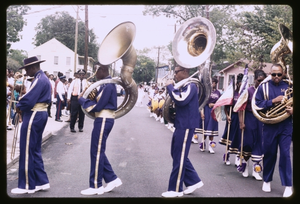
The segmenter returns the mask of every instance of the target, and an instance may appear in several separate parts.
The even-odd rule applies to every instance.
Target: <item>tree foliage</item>
[[[34,40],[34,46],[38,46],[54,38],[55,38],[62,43],[72,50],[76,49],[75,48],[75,33],[76,19],[70,16],[68,12],[56,12],[55,14],[46,16],[45,18],[41,19],[40,23],[35,27],[36,33]],[[84,55],[85,43],[85,24],[82,22],[78,22],[78,34],[77,49],[78,47],[77,53],[80,55]],[[96,60],[97,58],[98,46],[96,42],[96,36],[93,31],[94,30],[89,30],[89,34],[88,53],[89,56]]]
[[[150,82],[153,78],[154,80],[155,73],[155,69],[156,65],[153,59],[143,54],[138,54],[137,56],[137,60],[136,65],[134,69],[133,75],[133,79],[137,82],[136,83],[146,82]]]
[[[21,50],[19,50],[11,49],[9,54],[7,56],[7,68],[9,68],[15,71],[15,73],[18,69],[19,68],[23,66],[23,61],[26,57],[27,59],[27,53],[25,51]]]
[[[237,11],[237,6],[233,5],[154,5],[145,6],[144,15],[158,16],[163,15],[167,17],[173,17],[177,19],[177,22],[182,23],[191,18],[198,16],[209,18],[216,30],[216,44],[211,58],[213,62],[223,69],[222,64],[226,61],[232,63],[242,58],[254,61],[257,67],[263,66],[263,62],[270,62],[270,51],[274,45],[279,41],[281,37],[278,28],[278,24],[282,23],[292,30],[293,23],[292,18],[292,8],[287,5],[267,5],[255,6],[254,11],[241,12]],[[286,57],[287,63],[291,64],[292,62],[291,57]],[[171,44],[167,46],[171,48]]]
[[[22,37],[19,33],[23,30],[23,26],[26,25],[26,21],[24,20],[23,16],[30,8],[29,6],[23,5],[12,5],[7,8],[6,15],[6,32],[7,30],[6,36],[7,46],[6,44],[8,54],[10,52],[10,48],[12,43],[20,41],[20,40]]]

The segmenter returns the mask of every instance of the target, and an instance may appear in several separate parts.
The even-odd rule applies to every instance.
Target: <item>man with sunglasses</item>
[[[176,115],[174,124],[175,130],[173,134],[171,145],[171,155],[173,159],[173,166],[169,181],[168,191],[161,194],[164,197],[180,197],[184,194],[189,194],[193,192],[198,188],[204,186],[202,182],[189,159],[188,160],[188,155],[191,143],[195,128],[199,128],[200,115],[198,108],[198,89],[194,83],[188,83],[178,89],[173,87],[173,80],[168,80],[166,84],[168,93],[172,99],[175,103]],[[174,71],[175,75],[175,80],[179,82],[189,77],[189,69],[184,68],[180,66],[176,66]],[[187,188],[183,192],[183,182]]]
[[[272,180],[273,175],[277,157],[277,150],[279,145],[280,152],[279,167],[279,172],[281,180],[282,186],[285,186],[283,197],[288,197],[292,195],[292,171],[290,153],[290,147],[292,138],[293,126],[292,121],[292,117],[288,117],[288,118],[281,122],[274,124],[263,124],[263,149],[264,153],[263,162],[263,178],[264,182],[262,188],[263,191],[267,192],[271,192],[271,187],[270,183]],[[283,100],[285,92],[288,88],[289,84],[283,81],[283,75],[284,71],[280,64],[273,64],[271,71],[271,80],[268,81],[259,86],[255,99],[255,105],[257,110],[268,110],[272,107],[277,103],[279,103]],[[290,114],[289,110],[282,110],[286,111]]]

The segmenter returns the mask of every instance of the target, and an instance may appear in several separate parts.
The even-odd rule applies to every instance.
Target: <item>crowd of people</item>
[[[285,188],[283,196],[288,197],[292,194],[292,190],[290,148],[292,137],[292,116],[282,122],[274,124],[265,124],[255,117],[252,110],[252,98],[255,91],[263,80],[267,78],[267,74],[261,69],[254,71],[254,85],[246,88],[248,95],[243,117],[243,111],[234,112],[233,109],[239,97],[243,77],[242,73],[238,74],[235,82],[235,87],[232,104],[222,106],[222,117],[225,122],[224,132],[219,132],[218,127],[218,122],[211,115],[212,109],[218,100],[225,91],[221,91],[217,90],[218,78],[212,78],[212,89],[210,97],[207,103],[200,112],[200,117],[198,126],[195,130],[194,135],[190,141],[194,143],[200,143],[199,148],[202,152],[208,150],[209,153],[214,154],[217,143],[214,138],[220,135],[219,144],[226,146],[225,153],[223,156],[223,161],[226,165],[230,165],[229,155],[234,155],[237,172],[241,173],[243,177],[249,177],[249,169],[251,169],[252,177],[258,180],[263,180],[262,190],[269,193],[271,190],[270,184],[272,180],[277,154],[277,149],[279,146],[280,152],[279,171],[282,184]],[[287,77],[286,72],[280,65],[274,63],[268,81],[263,83],[271,84],[272,88],[270,95],[266,97],[263,89],[260,87],[258,91],[257,104],[262,106],[259,110],[269,108],[282,100],[284,91],[288,88],[288,84],[282,80]],[[159,89],[154,83],[148,91],[149,102],[146,109],[150,112],[150,117],[154,117],[156,121],[163,123],[174,132],[176,129],[173,124],[168,124],[161,116],[162,106],[158,105],[165,102],[168,93],[164,88]],[[293,108],[289,106],[285,109],[289,115],[293,115]],[[171,194],[175,197],[182,194]],[[209,140],[208,146],[206,140],[207,136]],[[250,159],[254,165],[249,165]],[[243,131],[243,142],[241,139]],[[275,94],[272,90],[277,90]]]
[[[171,148],[171,154],[173,161],[173,166],[169,182],[168,191],[163,193],[162,197],[179,197],[193,192],[204,185],[188,158],[189,149],[192,142],[198,143],[202,133],[202,139],[199,145],[201,152],[206,150],[206,138],[209,137],[208,151],[213,155],[216,144],[214,137],[222,135],[219,144],[226,146],[223,162],[230,166],[229,155],[236,154],[235,161],[238,170],[244,177],[248,177],[249,159],[253,161],[252,176],[258,180],[263,180],[262,190],[270,193],[278,146],[280,150],[279,171],[282,184],[285,188],[283,196],[288,197],[292,195],[292,170],[290,154],[290,148],[293,130],[292,121],[293,110],[292,106],[287,106],[285,111],[289,114],[287,118],[275,124],[268,124],[260,122],[253,114],[253,106],[258,110],[266,110],[285,99],[283,95],[290,85],[282,80],[286,77],[286,72],[280,64],[274,64],[268,77],[261,69],[254,72],[255,85],[247,88],[248,96],[244,110],[238,112],[232,111],[239,98],[243,74],[239,74],[236,81],[232,104],[224,106],[224,116],[226,123],[223,133],[219,134],[218,123],[211,115],[213,108],[222,95],[216,88],[218,82],[217,78],[212,78],[212,91],[207,104],[199,112],[198,91],[194,83],[187,83],[179,89],[175,88],[173,80],[168,80],[165,87],[159,88],[154,84],[147,88],[140,84],[138,88],[138,97],[136,106],[141,106],[144,98],[148,94],[149,101],[147,105],[147,109],[155,120],[166,125],[173,133]],[[26,69],[26,76],[8,69],[7,74],[7,130],[11,130],[17,119],[22,123],[20,130],[20,144],[19,179],[18,188],[12,189],[13,194],[32,193],[50,188],[48,178],[43,166],[43,161],[41,157],[41,135],[48,119],[52,117],[49,105],[56,103],[55,121],[62,122],[61,117],[62,113],[70,115],[70,131],[76,133],[75,124],[78,118],[78,126],[79,132],[83,132],[84,120],[84,114],[81,107],[90,112],[94,112],[96,117],[92,134],[91,158],[90,188],[80,192],[84,195],[103,194],[122,184],[121,180],[115,175],[104,153],[107,138],[114,124],[115,112],[117,108],[117,96],[116,87],[109,84],[100,86],[96,94],[97,100],[82,97],[88,86],[85,70],[80,70],[75,74],[75,78],[66,80],[66,76],[59,72],[57,76],[41,71],[39,64],[43,61],[33,57],[24,60],[24,66],[19,69]],[[163,116],[163,107],[168,95],[174,103],[176,115],[174,123],[168,123]],[[180,81],[189,77],[189,69],[177,65],[174,71],[176,81]],[[97,79],[110,79],[107,66],[96,64]],[[102,177],[108,185],[104,189],[102,185]],[[257,90],[256,98],[252,98],[255,90]],[[183,191],[183,183],[187,188]],[[270,91],[265,92],[267,86]],[[258,175],[261,171],[263,176]],[[34,137],[31,142],[30,137]],[[32,148],[27,148],[30,144]]]

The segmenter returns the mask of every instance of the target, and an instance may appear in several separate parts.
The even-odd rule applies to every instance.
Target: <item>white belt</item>
[[[30,110],[35,111],[47,111],[48,104],[46,103],[36,103],[32,109]]]
[[[110,118],[115,118],[115,111],[113,110],[105,109],[99,112],[95,112],[95,117]]]

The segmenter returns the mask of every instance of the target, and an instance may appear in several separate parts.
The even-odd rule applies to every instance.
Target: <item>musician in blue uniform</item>
[[[169,80],[166,84],[168,93],[175,103],[176,113],[175,123],[174,121],[175,130],[173,134],[171,145],[171,154],[173,161],[173,166],[169,181],[168,191],[161,194],[164,197],[180,197],[184,194],[189,194],[193,192],[198,188],[203,187],[203,182],[202,182],[192,164],[188,158],[188,155],[191,143],[195,128],[199,127],[200,115],[198,108],[199,105],[198,100],[198,89],[196,85],[192,83],[187,84],[176,90],[173,85],[173,80]],[[184,68],[180,66],[177,66],[174,71],[175,75],[175,80],[180,81],[185,79],[189,77],[189,69]],[[183,182],[187,188],[183,192]]]
[[[104,192],[108,192],[121,185],[122,184],[121,180],[117,177],[112,168],[105,154],[106,141],[113,126],[114,122],[115,112],[117,108],[117,95],[116,88],[115,84],[108,83],[101,85],[96,95],[95,99],[86,99],[82,97],[85,91],[82,92],[78,97],[78,101],[83,108],[88,112],[95,113],[94,127],[93,127],[91,140],[90,153],[91,162],[90,171],[89,188],[81,191],[81,194],[86,195],[100,195],[104,193]],[[110,79],[108,68],[108,66],[100,65],[98,62],[95,66],[97,67],[97,71],[96,76],[98,80],[105,79]],[[102,182],[102,178],[107,185],[104,189]]]
[[[33,193],[40,190],[45,190],[50,188],[48,177],[44,169],[43,160],[41,154],[41,149],[42,135],[48,119],[47,107],[51,100],[51,85],[48,78],[40,68],[40,64],[46,60],[39,61],[37,57],[31,57],[24,60],[24,66],[18,69],[25,69],[27,75],[34,78],[29,90],[20,98],[16,106],[16,112],[22,115],[23,124],[22,122],[20,137],[20,152],[19,163],[18,184],[18,188],[11,189],[11,193],[18,194]]]
[[[273,179],[273,175],[277,157],[277,151],[279,146],[280,155],[279,164],[279,172],[282,186],[285,186],[285,190],[283,196],[288,197],[292,195],[292,170],[290,154],[290,149],[292,137],[293,128],[292,119],[292,115],[286,119],[282,121],[275,124],[263,124],[263,149],[264,153],[263,162],[263,182],[262,190],[266,192],[271,192],[271,184],[270,184]],[[284,70],[280,64],[273,64],[271,71],[271,80],[264,83],[258,88],[257,93],[255,99],[256,110],[264,111],[269,109],[274,106],[274,104],[281,102],[284,96],[285,92],[288,88],[289,84],[283,81],[283,76]],[[282,110],[287,111],[290,115],[289,110]]]

